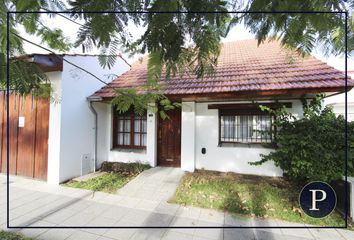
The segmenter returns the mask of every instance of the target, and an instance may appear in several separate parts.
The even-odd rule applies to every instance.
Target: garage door
[[[37,98],[32,95],[22,96],[13,92],[10,95],[9,111],[10,115],[9,129],[10,136],[9,140],[10,146],[10,174],[23,176],[45,180],[47,179],[48,145],[48,133],[49,111],[49,99]],[[6,93],[3,91],[0,92],[0,135],[1,142],[0,171],[6,173],[6,149],[7,141],[6,134],[7,130],[6,113]]]

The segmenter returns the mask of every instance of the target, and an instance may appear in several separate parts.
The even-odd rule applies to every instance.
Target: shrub
[[[329,182],[340,179],[345,173],[345,119],[341,116],[336,117],[331,108],[327,107],[321,110],[321,104],[322,98],[318,96],[308,104],[304,101],[304,117],[300,119],[296,119],[293,115],[287,112],[285,107],[277,110],[272,110],[262,106],[262,109],[270,112],[276,116],[274,123],[277,130],[275,137],[274,143],[275,150],[267,155],[261,155],[262,159],[257,162],[249,163],[254,165],[258,165],[268,161],[272,161],[284,171],[284,176],[296,181],[314,181],[316,180]],[[349,171],[353,172],[354,123],[348,123],[348,138],[349,154],[348,163]]]
[[[1,230],[0,231],[0,239],[3,240],[31,240],[31,238],[27,238],[23,236],[22,235],[22,234],[15,232],[8,232]]]
[[[120,174],[129,176],[130,175],[135,175],[140,173],[145,170],[150,168],[150,165],[141,163],[139,162],[126,163],[120,162],[103,162],[102,165],[101,170],[107,172],[111,172],[120,173]]]

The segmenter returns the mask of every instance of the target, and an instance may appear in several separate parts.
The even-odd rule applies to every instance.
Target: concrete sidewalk
[[[297,224],[273,220],[264,220],[249,218],[234,218],[229,214],[205,209],[168,204],[165,199],[145,199],[143,195],[125,196],[123,191],[116,195],[71,188],[50,185],[39,181],[17,177],[11,177],[10,192],[10,226],[126,226],[152,226],[156,227],[163,226],[253,226],[292,226]],[[220,229],[198,229],[194,228],[168,229],[159,228],[153,229],[134,229],[130,228],[122,229],[45,229],[22,229],[21,231],[25,236],[45,240],[106,240],[145,239],[208,239],[212,240],[225,239],[329,239],[354,239],[354,232],[340,229]],[[1,210],[0,228],[6,230],[6,175],[0,175],[0,212]],[[165,175],[155,169],[151,175],[156,174]],[[172,176],[171,172],[163,169],[167,175]],[[143,186],[139,186],[137,192],[143,191]],[[176,182],[178,178],[173,178]]]
[[[123,196],[127,196],[140,199],[149,200],[156,202],[167,201],[174,194],[177,187],[184,173],[185,172],[178,168],[160,167],[155,167],[144,171],[135,178],[126,184],[125,186],[118,190],[117,194]]]

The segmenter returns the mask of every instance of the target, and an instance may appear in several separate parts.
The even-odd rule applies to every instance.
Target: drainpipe
[[[96,172],[97,160],[97,137],[98,127],[97,129],[98,123],[98,117],[97,112],[94,108],[92,104],[95,100],[98,101],[102,99],[98,99],[88,98],[89,103],[89,107],[94,116],[94,130],[95,128],[94,135],[94,172]]]

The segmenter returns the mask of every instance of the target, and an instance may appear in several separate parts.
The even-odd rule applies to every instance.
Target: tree
[[[19,58],[13,58],[26,53],[24,52],[22,39],[16,37],[19,33],[18,29],[22,26],[27,33],[38,36],[42,39],[42,44],[47,44],[50,48],[61,51],[66,51],[70,49],[70,45],[67,39],[63,37],[63,32],[59,29],[53,29],[47,25],[43,20],[43,16],[39,14],[10,14],[9,19],[9,29],[10,33],[9,38],[11,47],[9,54],[11,58],[10,70],[11,74],[10,85],[10,89],[15,89],[21,94],[26,94],[34,90],[36,94],[48,94],[50,90],[46,84],[48,80],[46,76],[35,64],[26,62]],[[6,55],[7,47],[6,43],[7,35],[7,11],[38,11],[46,9],[59,10],[64,10],[65,6],[64,2],[60,0],[46,1],[31,1],[17,0],[13,1],[5,0],[0,0],[0,61],[1,65],[0,72],[0,88],[4,89],[6,85]]]
[[[274,150],[270,153],[265,155],[261,155],[262,159],[257,162],[250,162],[251,165],[260,165],[268,161],[272,161],[284,171],[284,175],[292,180],[301,182],[308,181],[324,181],[329,182],[340,179],[345,175],[345,169],[344,165],[345,161],[345,121],[343,117],[335,115],[330,107],[321,108],[322,96],[317,96],[308,104],[305,99],[303,102],[304,117],[300,119],[295,118],[292,114],[287,112],[286,108],[275,110],[270,109],[266,107],[261,107],[275,116],[274,126],[277,130],[273,144]],[[349,172],[353,173],[354,165],[353,148],[350,148],[351,154],[348,162]],[[348,133],[354,132],[354,123],[348,123]],[[349,147],[354,145],[354,138],[350,133],[349,138]]]
[[[28,11],[65,10],[72,12],[66,16],[74,20],[82,19],[83,23],[79,30],[73,46],[64,38],[61,29],[52,29],[43,22],[41,14],[10,14],[10,26],[11,56],[23,54],[22,41],[15,34],[18,27],[23,26],[26,32],[35,35],[40,36],[43,42],[55,50],[65,51],[73,47],[83,46],[85,52],[94,46],[101,49],[100,63],[104,66],[110,67],[114,64],[118,51],[122,50],[131,53],[150,53],[148,64],[148,80],[146,88],[159,94],[159,81],[161,77],[166,78],[174,74],[182,74],[187,71],[201,77],[206,74],[212,73],[216,63],[220,48],[219,42],[235,24],[244,23],[246,27],[255,33],[260,43],[267,38],[279,38],[285,46],[297,49],[304,54],[310,53],[316,44],[321,44],[328,53],[340,54],[344,52],[343,44],[344,20],[343,14],[233,14],[226,11],[286,11],[290,10],[301,11],[353,11],[353,1],[339,0],[321,1],[283,0],[255,0],[243,1],[231,0],[227,1],[221,0],[212,1],[206,0],[195,1],[191,0],[132,0],[128,1],[108,0],[97,1],[77,0],[69,0],[67,5],[63,0],[1,0],[0,29],[0,56],[4,63],[6,48],[6,10]],[[11,72],[15,80],[11,81],[12,86],[25,94],[32,88],[39,88],[42,77],[21,78],[24,74],[21,67],[16,67]],[[145,28],[139,39],[132,39],[128,26],[132,24]],[[351,54],[354,46],[353,27],[353,19],[352,14],[349,19],[349,50]],[[126,95],[134,96],[134,91],[126,92],[121,90],[117,92],[117,102],[123,103]],[[4,65],[2,65],[1,82],[4,86]],[[96,11],[107,11],[111,13],[102,14],[92,13]],[[36,71],[30,74],[36,76],[41,74]],[[135,98],[133,102],[137,102],[139,97],[135,93]],[[151,99],[143,98],[148,101],[156,99],[152,94]],[[161,76],[162,69],[166,69],[166,74]],[[50,14],[51,17],[59,17],[59,14]],[[132,13],[135,11],[144,11],[145,13]],[[111,11],[126,12],[124,13],[115,13]],[[163,95],[159,95],[162,99],[166,99]]]
[[[83,44],[89,46],[95,45],[103,47],[103,53],[109,53],[112,57],[102,60],[103,65],[111,65],[114,61],[114,57],[119,45],[124,47],[126,51],[137,53],[155,53],[154,57],[149,60],[151,76],[157,78],[161,75],[161,65],[166,66],[166,77],[179,71],[191,71],[200,77],[206,73],[210,73],[215,65],[219,50],[219,43],[221,38],[227,35],[228,31],[233,25],[242,23],[254,33],[260,43],[267,38],[279,38],[285,46],[297,49],[304,54],[309,54],[317,44],[321,44],[326,53],[344,54],[344,14],[338,14],[259,14],[240,14],[222,13],[216,14],[192,12],[220,12],[236,10],[243,11],[351,11],[353,7],[353,1],[338,0],[326,1],[278,0],[250,0],[240,4],[239,1],[218,1],[164,0],[146,1],[133,0],[125,5],[114,1],[105,1],[99,6],[95,3],[82,0],[71,0],[70,5],[70,11],[82,12],[91,10],[104,11],[140,11],[144,10],[152,14],[115,14],[99,15],[91,13],[73,14],[74,18],[81,18],[85,20],[85,24],[81,28],[76,45]],[[146,27],[144,32],[138,40],[129,39],[129,33],[124,29],[130,21],[137,25]],[[349,17],[348,49],[351,54],[354,48],[353,25],[353,16]],[[178,11],[187,13],[177,13],[163,14],[153,13],[159,11]],[[105,26],[105,31],[98,31],[100,26]]]
[[[273,37],[280,39],[283,44],[292,48],[299,49],[302,53],[307,54],[311,53],[315,46],[321,45],[325,53],[338,55],[345,53],[345,15],[339,13],[335,14],[331,13],[305,14],[286,13],[282,14],[246,14],[243,19],[246,25],[256,36],[259,42],[264,41],[266,38]],[[250,11],[299,11],[308,12],[313,11],[334,12],[349,11],[348,24],[348,53],[352,56],[354,49],[354,19],[353,12],[354,0],[344,1],[339,0],[321,1],[285,0],[249,0],[246,9]]]

